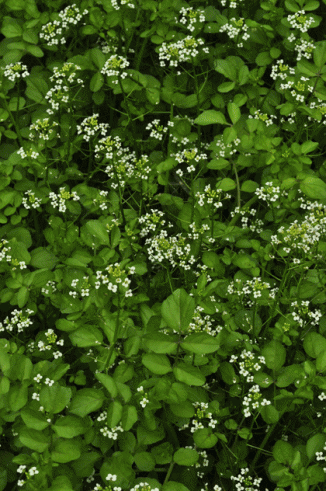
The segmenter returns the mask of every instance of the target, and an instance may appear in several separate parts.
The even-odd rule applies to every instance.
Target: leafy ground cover
[[[248,1],[208,0],[83,0],[70,5],[61,0],[1,0],[0,85],[0,322],[0,491],[243,491],[321,491],[326,488],[325,435],[326,344],[325,287],[326,178],[325,151],[326,77],[325,0]]]

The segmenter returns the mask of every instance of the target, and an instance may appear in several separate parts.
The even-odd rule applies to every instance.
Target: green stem
[[[173,468],[175,464],[175,462],[171,462],[166,476],[163,484],[163,487],[165,483],[168,482],[170,476],[172,472]]]

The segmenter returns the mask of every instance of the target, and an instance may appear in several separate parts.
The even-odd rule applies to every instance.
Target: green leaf
[[[195,465],[198,461],[199,460],[199,456],[198,452],[194,449],[188,448],[180,448],[174,453],[173,458],[174,462],[178,464],[179,465],[187,466],[191,466]]]
[[[223,93],[227,93],[231,91],[235,88],[236,84],[235,82],[224,82],[218,86],[218,92]]]
[[[34,410],[30,408],[26,408],[22,410],[20,414],[24,422],[28,428],[32,428],[36,430],[43,431],[47,426],[48,428],[49,424],[46,420],[45,416],[42,412]]]
[[[170,480],[163,485],[162,490],[163,491],[189,491],[189,488],[185,486],[185,485],[179,482],[173,481]]]
[[[314,332],[309,332],[305,337],[304,335],[303,347],[308,356],[309,356],[313,358],[317,358],[319,354],[326,350],[326,341],[325,337],[318,333]]]
[[[48,437],[43,433],[34,429],[24,427],[19,430],[19,439],[23,445],[31,449],[40,453],[41,454],[49,447],[50,441]]]
[[[241,116],[241,112],[239,108],[235,103],[231,102],[227,104],[228,113],[232,122],[232,124],[236,124],[238,120],[239,120]]]
[[[60,439],[55,442],[54,447],[51,453],[51,457],[52,461],[60,463],[65,463],[73,461],[78,459],[81,455],[81,442],[77,440],[62,440]]]
[[[4,491],[7,485],[8,480],[7,479],[7,470],[5,468],[1,467],[0,468],[0,491]]]
[[[326,199],[326,185],[324,181],[317,177],[311,176],[307,176],[300,184],[300,188],[303,193],[310,198],[315,199]]]
[[[146,353],[142,356],[142,364],[147,368],[153,373],[160,375],[164,375],[169,372],[173,371],[172,370],[169,360],[166,355],[162,354]]]
[[[69,337],[73,345],[82,348],[94,346],[101,345],[103,341],[103,336],[100,330],[93,326],[87,325],[87,327],[81,327],[69,334]]]
[[[60,475],[55,478],[50,488],[48,488],[48,491],[74,491],[73,487],[70,481],[66,475]]]
[[[84,241],[86,245],[91,246],[94,242],[97,246],[104,245],[110,246],[110,241],[108,231],[103,223],[98,220],[90,220],[80,228],[80,238]]]
[[[250,258],[252,257],[246,254],[237,254],[232,260],[232,264],[242,269],[248,269],[256,266],[254,259]]]
[[[220,111],[210,110],[206,110],[201,114],[194,120],[194,124],[204,125],[215,124],[227,124],[225,118],[225,116]]]
[[[220,59],[214,60],[214,67],[216,71],[222,74],[227,78],[235,82],[237,73],[235,64],[231,61],[233,60],[229,58],[227,59]]]
[[[313,53],[313,59],[315,64],[318,68],[322,68],[325,65],[326,61],[326,41],[321,41],[316,44],[315,50],[314,48]]]
[[[100,390],[96,389],[89,388],[85,388],[78,391],[73,398],[71,404],[69,408],[69,412],[77,415],[81,417],[85,417],[89,413],[96,411],[101,408],[105,398],[103,394]]]
[[[274,339],[266,344],[262,350],[261,355],[265,357],[265,360],[267,368],[277,371],[283,366],[286,358],[286,351],[284,347],[281,343]]]
[[[280,416],[278,410],[272,405],[268,405],[260,408],[260,414],[262,418],[266,423],[270,425],[278,422],[280,418]]]
[[[32,374],[33,366],[32,362],[27,356],[16,353],[12,356],[11,363],[11,370],[8,376],[13,381],[17,380],[17,379],[21,381],[30,379]]]
[[[74,437],[85,433],[89,427],[83,419],[77,416],[70,415],[57,419],[54,425],[52,425],[52,428],[59,437],[70,439]]]
[[[163,302],[161,308],[161,314],[164,320],[170,328],[178,332],[184,332],[189,329],[189,325],[192,321],[195,308],[195,300],[183,289],[178,289]]]
[[[11,17],[5,16],[4,16],[2,20],[2,27],[0,31],[4,36],[8,38],[19,37],[22,35],[23,31],[21,26],[17,19]]]
[[[282,463],[287,465],[291,465],[293,456],[294,454],[294,450],[291,444],[287,442],[280,440],[278,440],[275,444],[272,451],[274,459],[279,463]]]
[[[10,409],[14,412],[16,412],[23,408],[27,403],[28,401],[28,387],[19,383],[14,385],[10,388],[9,395],[9,403]]]
[[[309,153],[313,151],[319,146],[319,142],[314,142],[309,140],[305,142],[301,145],[301,151],[304,155],[305,154]]]
[[[100,72],[96,72],[92,77],[90,81],[90,88],[91,92],[98,92],[102,87],[104,83],[104,77]]]
[[[247,180],[243,182],[240,189],[241,189],[241,191],[250,193],[254,193],[255,191],[259,186],[259,184],[254,181],[248,180]]]
[[[46,385],[42,387],[40,393],[40,404],[44,407],[45,411],[50,412],[57,414],[64,410],[69,403],[71,398],[72,393],[72,389],[69,387],[65,387],[60,385],[56,382],[51,386]]]
[[[128,404],[123,406],[123,409],[121,419],[121,426],[123,427],[124,431],[128,432],[132,427],[137,420],[138,420],[138,416],[136,407]]]
[[[95,373],[95,378],[100,381],[103,385],[108,391],[111,397],[113,398],[117,397],[118,393],[118,391],[116,383],[114,379],[110,376],[104,373]]]
[[[206,333],[195,333],[190,335],[180,343],[182,348],[187,351],[194,353],[201,354],[212,353],[218,350],[220,346],[220,342],[214,337]]]
[[[180,404],[170,403],[170,408],[173,413],[174,414],[179,417],[184,418],[190,418],[194,417],[195,411],[194,407],[190,401],[185,400]]]
[[[194,442],[198,448],[211,448],[215,446],[218,440],[218,437],[214,434],[212,429],[210,428],[205,428],[203,429],[199,429],[194,432],[193,437]]]
[[[236,184],[234,180],[229,178],[225,178],[220,181],[217,182],[216,189],[220,189],[223,191],[228,191],[236,188]]]
[[[178,365],[173,368],[173,372],[175,377],[178,381],[183,382],[188,385],[201,386],[205,384],[206,380],[204,375],[203,375],[198,367],[195,367],[182,362],[181,361]]]
[[[268,51],[264,51],[266,52],[260,52],[257,56],[255,60],[255,63],[259,66],[266,66],[273,62],[273,59]]]
[[[120,401],[116,400],[115,400],[110,403],[110,404],[107,411],[107,421],[108,425],[111,429],[117,426],[121,419],[122,415],[122,405]]]
[[[307,441],[306,446],[306,453],[310,462],[314,457],[315,459],[315,453],[318,452],[322,452],[326,441],[326,436],[320,433],[318,433],[314,435]],[[274,455],[274,450],[273,453]]]
[[[135,463],[139,471],[146,472],[151,472],[155,467],[156,463],[154,458],[151,453],[143,451],[144,452],[139,452],[135,454],[134,459],[135,459]]]

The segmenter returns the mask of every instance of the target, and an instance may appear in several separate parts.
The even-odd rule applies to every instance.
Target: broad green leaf
[[[183,289],[178,289],[163,302],[161,308],[161,314],[164,320],[170,328],[178,332],[183,332],[188,331],[189,325],[192,321],[195,308],[195,300]]]
[[[314,457],[315,459],[315,453],[318,452],[322,452],[324,446],[326,442],[326,436],[320,433],[318,433],[309,438],[309,439],[306,444],[306,453],[310,462]],[[274,450],[273,453],[274,455]]]
[[[87,478],[92,474],[94,467],[95,462],[101,458],[101,453],[93,451],[91,452],[83,452],[79,459],[73,461],[70,465],[74,471],[77,477],[82,477]],[[61,491],[61,489],[57,490]]]
[[[211,110],[207,110],[202,113],[194,120],[194,124],[204,125],[215,124],[226,124],[225,116],[219,111]]]
[[[107,421],[109,428],[113,428],[117,426],[121,419],[122,415],[122,405],[120,401],[116,400],[113,400],[109,405],[107,412]]]
[[[2,20],[2,26],[0,32],[7,38],[19,37],[21,36],[23,32],[22,27],[19,22],[18,19],[13,18],[9,16],[4,16]]]
[[[282,463],[287,465],[291,465],[293,456],[294,454],[294,450],[291,444],[287,442],[280,440],[278,440],[273,447],[272,453],[274,458],[278,463]]]
[[[170,408],[173,413],[174,414],[179,417],[187,418],[191,418],[193,417],[195,413],[195,409],[191,402],[186,400],[179,404],[170,403]]]
[[[208,334],[203,332],[204,333],[197,333],[191,334],[185,339],[181,342],[181,346],[184,350],[189,351],[193,353],[201,354],[212,353],[218,350],[220,346],[220,342],[214,337]]]
[[[325,337],[320,334],[316,332],[308,332],[308,333],[305,337],[304,335],[303,347],[308,356],[312,357],[313,358],[317,358],[319,354],[326,350],[326,341]]]
[[[48,491],[74,491],[73,487],[70,481],[66,475],[60,475],[55,478],[50,488],[48,488]]]
[[[123,427],[124,431],[128,432],[132,427],[138,419],[138,416],[136,407],[131,405],[126,404],[123,407],[121,419],[121,426]]]
[[[187,466],[191,466],[195,465],[198,461],[199,460],[199,456],[198,452],[194,449],[188,448],[180,448],[174,453],[173,457],[173,461],[179,465]]]
[[[111,397],[113,398],[117,397],[118,393],[118,391],[116,383],[114,379],[110,375],[103,373],[95,373],[95,378],[101,382],[103,386],[107,389]]]
[[[188,385],[201,386],[205,384],[206,380],[204,375],[203,375],[198,367],[195,367],[182,362],[181,361],[178,365],[173,368],[173,372],[175,376],[178,381],[183,382]]]
[[[156,353],[169,354],[175,353],[177,349],[177,336],[170,336],[163,333],[157,332],[155,333],[151,333],[145,334],[142,338],[143,342],[147,348]]]
[[[222,74],[227,78],[235,82],[237,73],[235,64],[234,64],[230,58],[229,56],[227,59],[220,59],[214,60],[214,67],[216,71]]]
[[[282,368],[279,374],[275,383],[276,387],[286,387],[290,385],[297,379],[300,377],[306,375],[302,366],[295,364],[297,365],[293,365],[287,366]]]
[[[317,148],[318,148],[319,144],[318,142],[314,142],[309,140],[309,141],[304,142],[301,146],[301,151],[304,155],[305,154],[309,153],[313,151]]]
[[[4,491],[7,485],[8,480],[7,479],[7,471],[4,467],[0,467],[0,491]]]
[[[51,457],[52,461],[57,462],[62,464],[76,460],[81,456],[81,442],[78,440],[65,440],[59,439],[54,443],[54,447],[51,453]]]
[[[241,191],[250,193],[254,193],[255,191],[259,186],[259,184],[254,181],[249,180],[245,180],[241,185]]]
[[[59,318],[55,323],[57,329],[61,331],[70,332],[74,331],[78,328],[77,324],[73,321],[70,321],[64,318]]]
[[[156,463],[154,458],[151,453],[143,451],[144,452],[136,452],[135,457],[134,455],[135,463],[136,465],[139,470],[139,471],[146,472],[151,472],[155,467]]]
[[[179,482],[170,480],[163,485],[162,490],[163,491],[189,491],[189,488],[187,487],[183,484]]]
[[[239,108],[235,103],[231,102],[229,104],[228,102],[227,108],[229,116],[232,122],[232,124],[236,124],[238,120],[239,120],[241,116],[241,112]]]
[[[77,416],[69,415],[61,418],[57,419],[54,425],[52,425],[52,428],[58,436],[69,439],[74,437],[85,433],[90,426],[81,418]]]
[[[32,428],[36,430],[43,431],[47,426],[48,428],[49,424],[46,420],[45,416],[42,412],[34,410],[30,408],[26,408],[22,410],[20,414],[24,422],[28,428]]]
[[[313,58],[314,62],[317,67],[321,68],[325,65],[326,61],[326,41],[321,41],[319,42],[318,42],[314,50],[313,51]]]
[[[9,396],[9,403],[10,409],[14,412],[18,411],[21,409],[27,404],[28,400],[28,387],[24,385],[24,381],[23,383],[18,383],[10,387]]]
[[[81,327],[69,334],[69,337],[73,345],[82,348],[94,346],[101,345],[103,341],[103,336],[100,330],[93,326],[88,325],[84,327]]]
[[[316,366],[317,372],[322,373],[326,371],[326,349],[324,350],[318,354],[316,361]]]
[[[40,393],[40,403],[44,408],[46,412],[51,412],[57,414],[64,410],[69,403],[71,398],[72,393],[72,389],[69,387],[65,387],[56,382],[51,386],[47,385],[42,387]]]
[[[261,351],[261,355],[265,357],[265,360],[267,368],[277,371],[284,365],[286,357],[286,351],[284,347],[281,343],[274,339],[266,344]]]
[[[228,191],[236,188],[236,184],[234,180],[229,178],[225,178],[220,181],[219,180],[216,186],[216,189],[220,189],[223,191]]]
[[[226,93],[232,91],[236,85],[236,83],[234,82],[224,82],[217,87],[218,92],[222,93]]]
[[[169,360],[166,355],[162,354],[150,353],[145,353],[142,357],[142,361],[143,365],[147,368],[153,373],[160,375],[164,375],[172,370]]]
[[[110,246],[110,241],[108,231],[103,223],[98,220],[90,220],[80,228],[80,238],[84,241],[86,245],[92,246],[93,242],[99,246],[104,245]]]
[[[256,266],[256,262],[249,255],[245,254],[237,254],[232,260],[232,264],[242,269],[248,269]]]
[[[85,388],[78,391],[74,396],[72,400],[71,404],[69,408],[69,412],[77,415],[81,417],[85,417],[89,413],[96,411],[101,408],[105,398],[103,394],[100,390],[96,389],[89,388]]]
[[[259,409],[260,415],[265,422],[270,425],[278,422],[280,418],[280,416],[278,410],[272,405],[266,405],[268,406],[264,406]]]
[[[26,356],[21,354],[15,353],[12,357],[11,361],[11,365],[12,365],[9,377],[12,381],[19,380],[21,381],[30,379],[33,369],[33,365],[30,359]]]
[[[215,431],[211,428],[203,428],[205,429],[200,429],[196,430],[193,434],[193,440],[197,447],[202,448],[211,448],[215,446],[218,440],[218,437],[212,432]]]
[[[41,454],[47,449],[50,444],[50,438],[46,436],[43,432],[33,429],[24,427],[19,430],[19,439],[23,445]]]
[[[300,188],[303,193],[310,198],[315,199],[326,199],[326,184],[324,181],[317,177],[313,176],[306,176],[300,184]]]
[[[154,431],[149,430],[140,424],[138,424],[137,427],[136,431],[137,435],[137,441],[139,445],[150,445],[159,441],[163,440],[165,437],[165,433],[163,427],[159,427],[157,430],[152,430]]]
[[[54,266],[59,262],[58,258],[50,251],[49,251],[43,247],[38,248],[31,251],[31,258],[30,265],[34,267],[35,268],[48,268],[46,269],[52,270]]]

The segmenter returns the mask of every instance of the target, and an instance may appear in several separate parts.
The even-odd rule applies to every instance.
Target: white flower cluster
[[[29,209],[31,209],[31,207],[35,209],[39,208],[42,203],[42,199],[37,198],[35,197],[35,193],[30,190],[29,190],[24,193],[24,194],[28,194],[28,199],[29,203],[27,202],[27,198],[23,198],[22,201],[24,208]]]
[[[293,249],[302,250],[307,254],[309,259],[318,259],[323,260],[323,256],[314,253],[312,249],[316,247],[321,239],[326,233],[326,206],[316,202],[312,203],[308,201],[305,205],[303,198],[298,198],[303,203],[299,206],[304,209],[308,209],[313,211],[305,219],[304,221],[300,223],[296,220],[291,224],[286,227],[282,225],[277,231],[277,235],[271,236],[271,244],[280,244],[285,243],[289,246],[284,248],[285,252],[289,253],[293,251]],[[278,240],[278,234],[282,234],[282,240]]]
[[[110,265],[104,269],[109,272],[109,277],[101,272],[103,271],[97,271],[96,276],[97,280],[102,280],[95,283],[95,288],[99,289],[101,285],[108,284],[108,290],[116,293],[118,289],[118,283],[122,286],[127,289],[132,281],[128,278],[124,269],[120,269],[120,263],[115,263],[114,265]],[[129,297],[133,296],[131,288],[125,292],[125,297]],[[129,268],[129,274],[135,274],[135,266]],[[125,275],[124,282],[122,279]]]
[[[33,476],[40,473],[36,466],[31,467],[28,471],[24,470],[26,469],[26,465],[20,465],[17,470],[18,473],[25,473],[25,474],[28,480],[29,478]],[[18,480],[17,485],[20,487],[24,485],[26,481],[22,480]]]
[[[73,5],[66,7],[63,11],[59,12],[59,17],[61,18],[61,22],[57,20],[50,22],[42,27],[42,31],[39,35],[41,39],[43,38],[48,41],[48,46],[58,45],[59,41],[56,36],[62,35],[62,29],[69,29],[70,25],[76,25],[82,18],[82,16],[87,14],[88,10],[85,9],[81,15],[79,12],[79,10],[74,3]],[[66,43],[66,38],[67,37],[63,36],[60,41],[62,45]]]
[[[86,142],[89,142],[91,136],[95,136],[96,132],[100,130],[102,136],[106,136],[107,132],[106,128],[109,128],[109,124],[105,123],[101,123],[99,124],[97,119],[99,115],[98,112],[97,114],[93,114],[93,115],[84,119],[81,123],[81,125],[77,125],[77,133],[78,135],[82,133],[84,133],[83,138]]]
[[[53,70],[54,74],[50,77],[50,81],[56,81],[56,84],[53,89],[50,89],[45,96],[45,99],[49,99],[52,109],[47,109],[46,112],[51,115],[54,114],[54,110],[58,111],[60,107],[63,103],[67,104],[70,102],[70,98],[68,94],[71,90],[70,84],[77,83],[84,87],[83,79],[73,80],[76,76],[76,71],[81,69],[81,67],[72,63],[65,62],[61,69],[55,66]],[[70,112],[71,107],[67,107],[67,112]]]
[[[24,78],[30,75],[28,71],[28,67],[27,66],[22,64],[22,62],[15,62],[17,63],[12,63],[8,65],[5,67],[1,67],[2,70],[6,70],[4,72],[4,76],[8,77],[8,79],[14,82],[17,79]]]
[[[161,219],[164,215],[163,211],[151,209],[149,213],[138,218],[139,223],[143,225],[139,235],[143,237],[147,236],[151,231],[155,232],[157,234],[160,228],[164,226],[169,228],[173,227],[172,223],[170,222],[165,226],[166,221]]]
[[[142,155],[140,159],[136,158],[135,152],[128,155],[127,151],[125,156],[121,157],[119,162],[114,162],[113,164],[106,167],[105,171],[111,179],[117,182],[111,182],[111,187],[115,189],[119,186],[124,187],[126,183],[125,178],[129,179],[134,178],[138,179],[147,180],[149,174],[151,170],[150,166],[144,166],[150,161],[147,155]]]
[[[251,208],[249,212],[249,210],[240,210],[239,207],[235,207],[235,210],[230,212],[231,217],[238,213],[242,215],[241,222],[242,220],[242,228],[248,228],[252,231],[256,231],[257,233],[261,233],[263,230],[263,228],[258,228],[263,226],[264,224],[263,220],[258,219],[252,224],[248,227],[247,223],[248,221],[248,217],[243,216],[247,213],[249,213],[254,216],[257,212],[257,210],[253,208]]]
[[[122,427],[120,425],[110,429],[105,425],[104,427],[100,428],[100,432],[102,433],[104,437],[106,437],[110,438],[114,440],[117,440],[118,436],[118,431],[122,432],[124,431]],[[107,419],[107,411],[103,411],[97,419],[98,423]]]
[[[42,120],[38,119],[36,122],[30,125],[30,130],[34,130],[39,133],[37,134],[38,138],[45,140],[49,140],[49,135],[51,135],[54,131],[53,127],[58,126],[58,123],[55,121],[52,122],[50,127],[49,120],[49,118],[45,118]],[[30,132],[29,137],[32,141],[35,137],[35,136],[32,132],[31,134]],[[60,138],[60,134],[56,135]]]
[[[225,24],[220,28],[219,32],[222,32],[227,31],[229,38],[234,39],[234,38],[239,36],[243,29],[244,33],[242,37],[242,40],[247,41],[250,37],[250,36],[247,32],[248,27],[244,22],[244,18],[237,19],[234,17],[230,19],[230,23]],[[243,43],[242,42],[237,44],[238,47],[243,47]]]
[[[219,189],[213,190],[210,188],[210,184],[209,184],[205,186],[204,193],[197,192],[195,195],[196,199],[197,198],[199,206],[203,206],[207,204],[212,205],[217,209],[223,207],[222,202],[220,196],[222,192],[223,191]],[[230,199],[233,197],[229,194],[226,194],[224,198],[222,199]]]
[[[163,134],[167,133],[168,129],[169,126],[173,127],[174,123],[170,121],[167,123],[167,127],[160,125],[160,120],[155,118],[152,122],[147,125],[145,129],[148,130],[152,130],[149,136],[154,138],[160,141],[162,141],[163,137]],[[154,130],[153,126],[154,127],[156,128]]]
[[[273,187],[273,183],[271,182],[266,182],[264,186],[255,190],[255,193],[259,198],[268,202],[275,202],[279,200],[280,196],[288,196],[288,194],[285,189],[281,192],[279,186]],[[281,205],[276,206],[279,208],[280,206]]]
[[[305,10],[301,10],[292,15],[288,15],[287,19],[293,29],[294,28],[299,29],[302,33],[306,33],[310,26],[314,21],[313,17],[306,18],[305,14]]]
[[[206,44],[202,38],[196,39],[189,35],[184,39],[180,40],[175,43],[171,43],[167,45],[166,43],[162,43],[162,45],[159,49],[160,66],[165,67],[166,65],[164,59],[170,62],[169,67],[177,67],[179,62],[191,62],[199,53],[198,48]],[[202,48],[202,52],[209,53],[209,47],[205,48]]]
[[[183,15],[179,21],[177,17],[175,17],[175,22],[179,22],[184,25],[188,22],[190,23],[185,27],[190,31],[193,32],[195,29],[194,23],[195,25],[199,20],[200,24],[205,22],[205,18],[204,11],[202,10],[193,10],[193,7],[182,7],[179,14]]]
[[[243,281],[239,279],[230,282],[227,289],[227,294],[237,294],[238,296],[247,295],[253,295],[255,299],[261,297],[261,291],[270,289],[269,283],[260,281],[262,279],[258,277],[254,277],[253,280],[246,280],[245,284],[242,286]],[[277,286],[276,288],[269,290],[269,298],[275,299],[275,294],[278,290]],[[239,290],[234,289],[236,283],[241,285]],[[249,300],[247,302],[250,307],[255,304]]]
[[[198,429],[204,429],[205,427],[201,421],[198,420],[209,418],[208,427],[215,428],[218,421],[214,419],[213,420],[212,413],[207,411],[208,407],[208,403],[202,402],[192,402],[193,406],[197,408],[200,406],[200,409],[197,409],[196,415],[198,419],[194,419],[190,422],[194,425],[190,429],[191,433],[195,433]],[[178,431],[181,431],[187,428],[188,428],[190,423],[185,423],[185,424],[178,429]]]
[[[256,110],[253,117],[253,115],[248,115],[248,119],[257,119],[262,121],[265,122],[265,123],[267,127],[273,124],[273,119],[277,119],[277,116],[275,115],[269,115],[269,120],[267,114],[262,114],[260,110]]]
[[[130,65],[126,58],[118,55],[114,54],[106,61],[101,71],[102,74],[111,77],[121,77],[123,80],[129,74],[126,72],[122,72],[122,70]],[[118,78],[111,82],[118,85],[119,80]]]
[[[254,382],[254,377],[249,374],[255,370],[259,372],[261,365],[257,362],[257,358],[261,363],[265,363],[265,356],[258,356],[249,351],[243,350],[239,356],[246,361],[239,363],[240,367],[239,373],[244,376],[247,377],[246,382]],[[238,358],[238,355],[232,355],[229,361],[231,363],[235,362]]]
[[[273,80],[277,80],[277,78],[281,78],[282,80],[286,80],[289,75],[295,75],[295,68],[292,68],[287,65],[283,65],[284,61],[285,60],[281,59],[276,61],[277,64],[272,66],[272,70],[271,75],[270,75]]]
[[[10,321],[8,315],[3,322],[7,325],[5,327],[0,321],[0,332],[4,332],[6,330],[10,332],[12,332],[16,324],[19,333],[23,332],[25,328],[33,324],[34,323],[30,320],[28,315],[26,316],[23,315],[23,310],[19,311],[16,309],[11,312],[12,317]],[[32,314],[33,312],[32,310],[28,309],[26,311],[27,314]]]
[[[239,482],[239,484],[236,484],[236,488],[240,491],[244,490],[259,491],[259,487],[262,480],[262,478],[255,478],[253,482],[252,483],[252,478],[249,476],[245,476],[245,474],[249,472],[249,468],[242,468],[241,470],[241,474],[237,474],[239,475],[237,477],[231,476],[231,479]],[[242,483],[247,487],[243,487],[240,483]],[[257,486],[256,490],[251,486]]]
[[[49,197],[52,201],[51,200],[51,204],[54,208],[58,208],[58,201],[59,199],[59,211],[64,213],[66,210],[66,206],[65,202],[72,197],[74,202],[80,200],[80,197],[74,192],[71,193],[68,191],[67,191],[64,187],[60,188],[60,193],[61,194],[57,195],[53,192],[49,192]]]
[[[173,267],[179,266],[189,271],[196,260],[192,254],[190,258],[191,248],[190,244],[185,244],[185,238],[178,234],[178,237],[167,237],[167,232],[163,229],[158,236],[146,239],[145,246],[149,245],[147,252],[148,252],[148,259],[152,262],[157,262],[161,263],[165,259],[169,261]],[[177,256],[177,261],[175,260],[173,256]],[[186,264],[187,261],[190,264]]]

